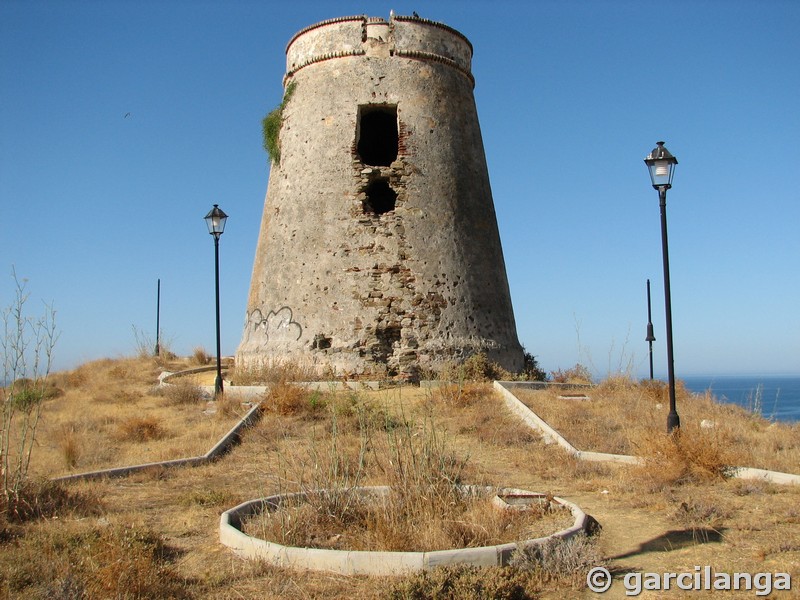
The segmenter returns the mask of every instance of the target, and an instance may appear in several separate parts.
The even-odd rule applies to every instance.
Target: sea
[[[764,417],[771,420],[789,423],[800,423],[800,376],[678,376],[677,378],[683,381],[687,389],[696,393],[703,393],[709,389],[719,402],[736,404],[751,412],[759,413]]]

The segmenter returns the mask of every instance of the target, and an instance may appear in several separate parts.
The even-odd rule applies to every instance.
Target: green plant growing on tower
[[[295,81],[291,81],[286,87],[283,98],[279,106],[267,114],[262,121],[263,141],[263,146],[272,162],[276,164],[280,164],[280,135],[283,119],[283,111],[291,98],[297,85]]]

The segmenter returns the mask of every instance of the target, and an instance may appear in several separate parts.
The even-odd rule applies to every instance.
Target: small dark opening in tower
[[[387,180],[383,179],[378,179],[370,183],[366,189],[366,198],[363,203],[363,209],[365,214],[379,215],[395,210],[397,196],[396,192],[392,189]]]
[[[394,351],[395,344],[400,342],[401,338],[401,328],[396,325],[388,325],[383,327],[377,327],[375,333],[376,343],[372,350],[372,357],[375,362],[387,364]],[[396,374],[396,372],[390,371],[390,374]]]
[[[359,107],[359,120],[357,132],[358,139],[357,148],[359,156],[364,164],[376,166],[390,166],[393,161],[397,159],[399,137],[397,119],[397,107],[388,105],[366,105]]]

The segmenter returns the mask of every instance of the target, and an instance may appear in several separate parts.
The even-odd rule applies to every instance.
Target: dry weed
[[[202,347],[195,347],[192,354],[192,359],[194,363],[198,365],[203,366],[210,364],[212,360],[212,356]]]
[[[235,365],[231,377],[235,384],[244,386],[251,385],[266,385],[289,382],[312,381],[319,380],[319,376],[312,368],[297,362],[289,360],[282,361],[278,360],[271,360],[261,364]]]
[[[722,528],[726,519],[730,518],[731,514],[715,500],[707,497],[690,497],[680,501],[672,516],[673,520],[678,524],[690,530],[695,541],[703,543],[708,541],[708,533],[717,532]]]
[[[462,409],[471,406],[477,402],[485,400],[487,396],[491,396],[493,392],[490,384],[486,383],[457,383],[453,384],[443,384],[435,388],[432,395],[432,401],[437,402],[441,402],[448,407],[456,409]]]
[[[199,404],[205,399],[203,391],[199,386],[189,381],[179,380],[175,383],[167,386],[162,391],[164,397],[170,404],[183,405]]]
[[[309,416],[321,414],[327,403],[325,395],[320,392],[309,390],[294,384],[286,382],[280,382],[271,386],[263,402],[264,411],[280,415],[302,415]]]
[[[532,572],[526,572],[516,569],[495,567],[491,568],[460,567],[442,567],[392,581],[384,597],[390,600],[424,600],[428,599],[445,600],[531,600],[539,597],[538,593],[542,588],[541,584]]]
[[[232,495],[228,491],[216,489],[204,489],[200,490],[193,490],[185,493],[179,500],[179,504],[186,507],[198,506],[205,507],[223,507],[230,503],[232,499]]]
[[[161,426],[156,418],[151,416],[142,417],[134,416],[121,421],[118,425],[117,438],[122,441],[135,442],[144,442],[163,439],[168,436],[168,432]]]
[[[507,380],[514,379],[514,375],[500,366],[496,363],[490,361],[484,352],[479,352],[460,362],[451,362],[444,365],[441,369],[437,378],[443,382],[455,382],[462,384],[465,382],[485,382],[497,380]]]
[[[57,433],[56,440],[58,445],[66,467],[71,469],[77,466],[79,460],[83,452],[82,444],[80,434],[75,424],[62,424]]]
[[[43,518],[50,518],[67,515],[87,515],[96,514],[99,510],[101,505],[98,497],[90,491],[86,492],[73,491],[62,484],[45,480],[38,480],[28,479],[18,490],[8,495],[0,495],[0,522],[23,522]]]
[[[697,482],[722,479],[727,475],[730,465],[737,463],[740,456],[736,453],[725,431],[703,429],[690,427],[683,427],[672,434],[667,434],[651,430],[641,432],[635,445],[638,455],[645,460],[642,466],[633,468],[633,480],[637,479],[652,491],[664,489],[670,486],[691,482]]]
[[[427,508],[425,518],[420,510],[414,510],[393,490],[386,496],[377,496],[352,488],[307,492],[304,497],[287,500],[277,510],[268,510],[245,523],[245,530],[257,536],[291,546],[336,549],[379,551],[428,551],[454,548],[487,546],[546,536],[567,526],[573,520],[567,511],[549,511],[543,508],[521,511],[498,510],[488,496],[454,495],[448,503]],[[435,500],[419,497],[416,502],[432,504]]]
[[[577,535],[566,540],[560,539],[552,539],[544,544],[528,548],[519,548],[512,557],[511,565],[525,571],[531,571],[538,575],[543,582],[566,584],[576,588],[584,586],[586,574],[592,567],[602,566],[604,561],[593,539],[585,535]]]
[[[218,419],[226,419],[243,416],[247,409],[244,408],[240,399],[231,394],[227,395],[223,393],[221,396],[216,398],[214,403],[216,407],[216,415]]]

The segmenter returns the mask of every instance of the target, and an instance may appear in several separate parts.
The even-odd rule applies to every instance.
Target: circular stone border
[[[589,524],[589,517],[575,504],[563,499],[544,494],[518,489],[465,485],[460,487],[463,493],[473,496],[495,494],[494,504],[510,509],[537,502],[551,502],[568,509],[574,517],[572,526],[545,537],[491,546],[422,552],[336,550],[286,546],[247,535],[240,529],[243,518],[257,514],[265,509],[276,511],[285,501],[307,497],[303,492],[278,495],[247,501],[222,513],[220,521],[220,542],[243,558],[263,560],[277,566],[317,571],[333,572],[346,575],[395,575],[427,570],[447,565],[502,566],[507,564],[515,550],[543,545],[552,539],[568,539],[586,530]],[[381,497],[387,495],[391,489],[387,486],[354,487],[359,493]]]

